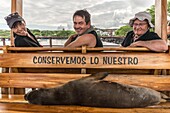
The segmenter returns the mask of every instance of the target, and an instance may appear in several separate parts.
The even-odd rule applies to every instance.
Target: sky
[[[64,27],[66,29],[73,29],[72,16],[76,10],[85,9],[91,14],[91,24],[98,28],[116,28],[121,26],[124,25],[129,22],[129,19],[133,18],[135,13],[139,12],[140,11],[144,11],[148,8],[150,8],[150,6],[155,4],[155,0],[145,0],[147,1],[141,0],[80,0],[28,0],[23,0],[23,17],[25,20],[28,28],[32,29],[51,30],[55,30],[60,29]],[[10,14],[11,8],[11,0],[0,0],[0,29],[9,29],[4,18],[6,15]]]

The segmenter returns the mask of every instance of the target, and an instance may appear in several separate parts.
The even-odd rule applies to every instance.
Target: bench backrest
[[[29,70],[40,72],[55,72],[56,70],[60,70],[57,72],[69,72],[70,69],[70,73],[81,73],[82,68],[83,70],[87,69],[85,73],[89,73],[94,72],[97,70],[101,70],[102,71],[106,70],[112,73],[121,72],[119,69],[124,69],[123,73],[128,73],[127,70],[129,70],[135,74],[142,72],[145,73],[145,72],[140,70],[145,70],[166,69],[170,69],[170,54],[168,53],[161,53],[151,52],[144,48],[91,48],[87,48],[84,50],[80,48],[75,48],[71,49],[65,48],[19,48],[9,47],[5,49],[4,48],[4,53],[0,55],[0,67],[9,68],[22,68],[22,72],[32,72]],[[12,53],[16,51],[20,53]],[[75,69],[79,71],[74,71]],[[42,69],[37,69],[37,68],[41,68]],[[72,51],[74,52],[69,52]],[[27,53],[22,53],[25,52]]]
[[[170,82],[170,76],[162,77],[156,75],[159,74],[170,74],[166,71],[170,69],[170,57],[169,53],[158,53],[149,51],[145,48],[128,48],[130,49],[124,48],[87,48],[84,50],[81,48],[67,49],[69,48],[21,48],[10,47],[3,49],[4,53],[0,55],[0,67],[4,68],[6,69],[5,73],[0,74],[0,87],[29,88],[53,87],[59,85],[61,85],[71,80],[77,79],[82,77],[87,76],[91,73],[102,71],[106,71],[114,73],[123,73],[127,75],[133,73],[136,75],[134,76],[124,76],[121,78],[118,76],[113,76],[109,79],[112,81],[116,81],[117,82],[144,86],[153,88],[157,90],[164,91],[170,90],[168,86],[170,85],[169,80]],[[152,75],[148,77],[142,76],[136,76],[141,73],[144,74],[148,74]],[[88,74],[80,74],[82,73],[88,73]],[[74,69],[79,71],[73,71]],[[161,84],[160,81],[164,81]],[[161,70],[161,73],[158,72]],[[148,70],[152,70],[148,72]],[[62,74],[59,72],[63,72]]]

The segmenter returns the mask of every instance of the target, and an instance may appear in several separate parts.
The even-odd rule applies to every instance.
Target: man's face
[[[75,16],[73,20],[74,24],[74,28],[78,35],[79,35],[83,34],[86,30],[90,28],[90,22],[86,24],[85,20],[86,19],[81,17],[81,16]]]
[[[12,31],[17,34],[22,36],[26,36],[27,35],[26,32],[27,32],[26,25],[24,21],[20,22],[16,22],[12,28]]]
[[[146,21],[141,21],[137,19],[136,19],[133,24],[133,31],[135,34],[136,35],[140,36],[144,34],[148,29],[149,27]]]

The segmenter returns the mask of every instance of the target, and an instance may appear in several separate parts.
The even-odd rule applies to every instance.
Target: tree
[[[132,28],[131,27],[126,25],[127,26],[124,26],[115,31],[115,35],[118,36],[125,36],[128,31],[132,30]],[[154,25],[155,23],[155,5],[153,5],[149,8],[145,10],[150,13],[152,17],[152,20],[151,21]],[[168,0],[167,7],[167,11],[169,17],[170,15],[170,0]],[[152,28],[151,31],[154,31]]]
[[[154,24],[155,24],[155,5],[152,5],[149,9],[145,10],[147,11],[151,14],[152,18],[151,22]],[[170,15],[170,0],[168,0],[167,7],[167,11],[169,17]]]
[[[58,30],[57,36],[61,36],[68,37],[73,34],[75,34],[75,32],[70,30],[60,30],[59,32]]]
[[[168,9],[167,8],[168,14],[169,17],[170,15],[170,0],[168,1],[168,5],[167,7]]]
[[[155,24],[155,5],[152,5],[149,9],[145,10],[147,11],[151,14],[152,18],[151,22],[154,24]]]
[[[128,32],[132,30],[132,29],[133,28],[128,25],[124,26],[123,26],[119,28],[119,29],[115,31],[115,35],[118,36],[125,36],[127,33]]]
[[[41,36],[41,31],[37,29],[31,30],[31,32],[36,36]]]
[[[5,38],[9,38],[10,36],[10,30],[0,30],[0,37]]]

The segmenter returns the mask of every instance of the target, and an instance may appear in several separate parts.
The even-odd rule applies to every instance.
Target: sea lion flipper
[[[170,97],[162,93],[160,93],[161,95],[162,100],[165,100],[166,102],[170,102]],[[162,101],[161,100],[161,102],[162,102]]]
[[[90,75],[89,77],[91,77],[95,80],[101,80],[105,78],[109,73],[107,72],[98,72],[100,73],[95,73]]]
[[[163,97],[163,99],[170,98],[168,96],[162,93],[160,93],[162,99]]]

